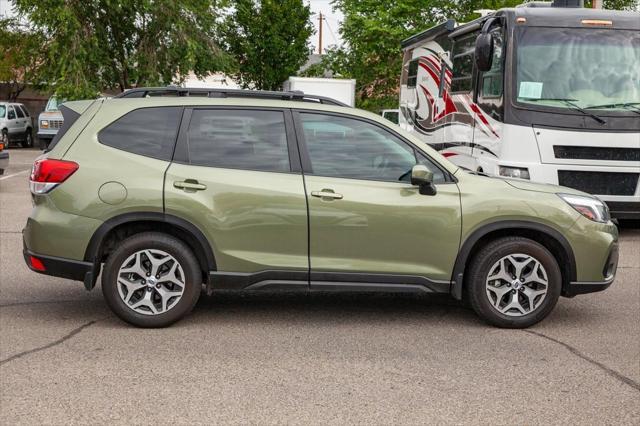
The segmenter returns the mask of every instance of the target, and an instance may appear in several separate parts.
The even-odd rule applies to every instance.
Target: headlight
[[[523,168],[503,166],[499,166],[499,175],[505,177],[524,179],[530,179],[530,175],[528,169],[529,168]]]
[[[610,220],[610,215],[609,210],[606,204],[600,200],[594,197],[566,194],[556,194],[570,205],[577,211],[585,217],[596,222],[605,223]]]
[[[41,120],[40,123],[40,127],[43,128],[48,128],[49,126],[49,121],[47,120]]]

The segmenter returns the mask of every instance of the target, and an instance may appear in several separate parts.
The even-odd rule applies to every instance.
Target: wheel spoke
[[[167,310],[167,307],[169,300],[182,294],[182,291],[170,291],[164,288],[165,287],[160,287],[157,291],[161,298],[162,303],[162,307],[161,311],[163,312]]]
[[[499,309],[501,303],[504,297],[504,295],[510,291],[510,288],[504,285],[500,287],[491,286],[487,286],[487,290],[493,293],[496,297],[496,299],[494,303],[493,302],[494,307],[498,308]]]
[[[128,258],[124,263],[126,265],[130,264],[135,258],[135,262],[130,267],[120,268],[120,274],[136,274],[142,278],[144,278],[148,272],[143,266],[141,256],[141,252],[137,252]]]
[[[145,285],[139,282],[134,282],[121,278],[118,279],[118,284],[120,285],[124,285],[127,289],[127,293],[125,298],[124,299],[125,303],[129,303],[130,300],[135,291],[145,287]]]
[[[502,258],[499,262],[498,261],[499,265],[497,271],[494,267],[493,274],[488,277],[489,280],[502,280],[509,283],[512,279],[511,275],[508,272],[506,265],[506,259]]]
[[[510,302],[503,308],[499,310],[503,313],[506,313],[512,309],[514,309],[518,310],[521,314],[525,314],[526,312],[522,306],[519,301],[519,292],[514,292],[516,293],[512,293]]]
[[[530,311],[536,310],[537,306],[534,302],[535,302],[535,300],[538,296],[545,295],[547,291],[546,289],[542,290],[537,290],[529,289],[531,288],[525,286],[524,293],[527,298],[528,298],[529,302]],[[538,303],[539,304],[543,299],[544,298],[541,298]]]

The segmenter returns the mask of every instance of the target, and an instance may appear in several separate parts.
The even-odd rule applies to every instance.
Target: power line
[[[329,23],[325,18],[326,25],[329,30],[329,31],[332,36],[335,43],[335,44],[339,44],[338,40],[334,32],[329,24]]]

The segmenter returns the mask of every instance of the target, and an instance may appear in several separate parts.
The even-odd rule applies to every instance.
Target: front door
[[[395,288],[418,287],[426,291],[447,291],[455,258],[458,251],[461,225],[459,192],[457,186],[446,172],[437,167],[431,160],[388,129],[368,120],[340,115],[300,112],[295,114],[302,155],[309,211],[311,288]],[[417,187],[410,185],[410,170],[418,162],[424,164],[434,172],[438,193],[434,196],[420,195]]]
[[[204,232],[213,249],[217,270],[211,274],[213,287],[235,289],[292,286],[306,289],[308,285],[308,247],[307,208],[298,153],[289,150],[296,145],[289,111],[221,108],[187,110],[183,118],[174,160],[167,171],[165,181],[165,212],[192,222]]]

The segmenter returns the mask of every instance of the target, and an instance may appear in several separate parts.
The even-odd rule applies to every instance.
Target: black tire
[[[119,243],[117,248],[110,254],[104,266],[102,277],[102,292],[109,307],[121,319],[133,325],[145,328],[156,328],[169,326],[182,318],[190,312],[197,302],[201,292],[202,282],[202,274],[198,261],[189,247],[179,239],[166,234],[155,232],[145,232],[130,237]],[[118,272],[123,264],[130,256],[139,251],[144,249],[161,250],[176,258],[184,273],[184,292],[176,304],[165,312],[154,315],[147,315],[137,312],[130,308],[120,296],[117,281]]]
[[[9,143],[8,130],[6,129],[2,129],[2,131],[0,134],[0,141],[1,141],[5,144],[5,148],[7,148],[9,147]]]
[[[32,129],[29,128],[25,134],[25,139],[22,145],[25,148],[29,148],[33,147],[33,138]]]
[[[504,237],[491,242],[485,246],[476,254],[472,260],[466,282],[467,299],[472,308],[483,320],[492,325],[503,328],[525,328],[537,323],[543,319],[553,310],[561,293],[562,281],[561,271],[555,258],[544,246],[532,240],[522,237]],[[534,310],[521,316],[510,316],[500,312],[492,304],[487,294],[486,281],[493,266],[503,257],[516,254],[523,254],[532,257],[542,265],[547,274],[547,294],[537,307],[533,301]],[[528,299],[524,303],[528,304]]]

